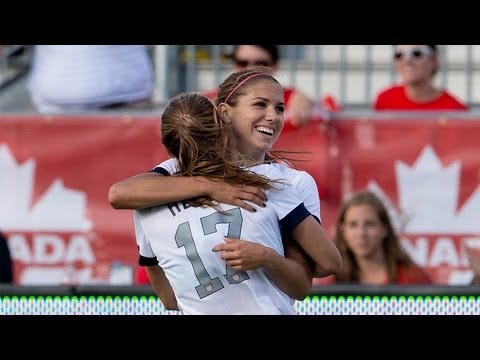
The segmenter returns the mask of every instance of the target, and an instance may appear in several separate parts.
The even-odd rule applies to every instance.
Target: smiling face
[[[241,90],[237,90],[239,94],[234,105],[231,106],[224,103],[220,105],[220,113],[224,121],[231,124],[228,145],[242,154],[252,158],[256,164],[264,161],[266,153],[271,150],[272,147],[277,140],[283,128],[284,122],[284,110],[285,106],[284,101],[283,89],[279,83],[272,78],[266,77],[259,77],[250,80],[242,86]]]
[[[438,58],[434,50],[430,47],[426,45],[394,45],[394,61],[396,70],[402,81],[405,85],[415,85],[431,82],[438,68]]]
[[[344,221],[342,225],[343,236],[346,244],[357,258],[376,258],[381,255],[383,242],[388,232],[380,220],[378,215],[374,208],[368,204],[351,205],[345,213]]]

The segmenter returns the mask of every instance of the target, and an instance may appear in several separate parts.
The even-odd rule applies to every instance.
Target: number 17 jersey
[[[191,207],[184,202],[178,202],[147,209],[135,211],[135,230],[141,258],[156,258],[174,290],[179,308],[185,314],[295,314],[293,306],[294,301],[271,281],[263,269],[240,271],[232,270],[220,257],[220,253],[213,253],[212,248],[216,245],[224,242],[224,237],[244,239],[270,247],[283,256],[282,231],[289,232],[310,214],[296,194],[295,189],[287,183],[274,186],[282,188],[268,193],[269,200],[266,208],[256,207],[257,212],[252,213],[235,206],[219,204],[220,211],[210,207]],[[281,179],[284,175],[274,165],[264,164],[254,167],[255,172],[264,174],[272,179]]]

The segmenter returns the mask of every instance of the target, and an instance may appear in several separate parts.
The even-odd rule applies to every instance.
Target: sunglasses
[[[240,68],[245,68],[249,66],[261,66],[270,67],[271,65],[272,64],[268,61],[263,60],[251,61],[239,59],[234,58],[233,60],[236,66]]]
[[[394,59],[395,61],[399,61],[405,58],[409,58],[415,61],[421,61],[425,60],[428,56],[432,54],[433,50],[427,47],[423,47],[425,48],[414,48],[406,50],[399,50],[395,51],[394,55]]]

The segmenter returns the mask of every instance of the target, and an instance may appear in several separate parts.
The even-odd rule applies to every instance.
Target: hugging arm
[[[341,271],[343,263],[341,256],[335,244],[329,237],[323,228],[312,215],[307,217],[293,229],[291,235],[315,264],[314,277],[323,277],[336,274]]]
[[[265,194],[262,190],[252,186],[239,186],[231,185],[221,181],[214,181],[201,176],[188,177],[186,176],[165,176],[159,173],[153,172],[148,173],[136,175],[125,180],[118,182],[111,186],[109,190],[108,199],[112,207],[116,209],[142,209],[172,202],[179,201],[201,196],[207,196],[217,201],[238,206],[248,211],[253,211],[254,207],[247,203],[247,200],[261,207],[265,200]]]
[[[306,217],[291,231],[291,235],[305,252],[315,263],[314,277],[324,277],[338,273],[341,269],[343,265],[341,256],[334,242],[328,235],[321,224],[320,203],[320,199],[316,182],[312,176],[306,172],[300,172],[296,180],[294,188],[297,196],[304,204],[306,208],[311,215]]]

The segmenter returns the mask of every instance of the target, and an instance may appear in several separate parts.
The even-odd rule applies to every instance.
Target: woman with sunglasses
[[[233,61],[233,72],[251,69],[256,66],[265,66],[271,68],[274,72],[278,71],[280,55],[278,45],[235,45],[232,53],[226,56]],[[297,128],[311,120],[313,102],[302,92],[296,88],[292,87],[284,87],[284,95],[286,107],[284,116],[285,122],[284,131]],[[216,97],[217,91],[216,89],[203,94],[213,101]]]
[[[439,58],[437,45],[393,45],[394,53],[393,58],[396,71],[401,80],[401,84],[393,86],[387,89],[382,91],[378,94],[373,106],[374,110],[468,110],[467,106],[461,102],[446,90],[436,87],[434,83],[434,78],[439,68]]]

